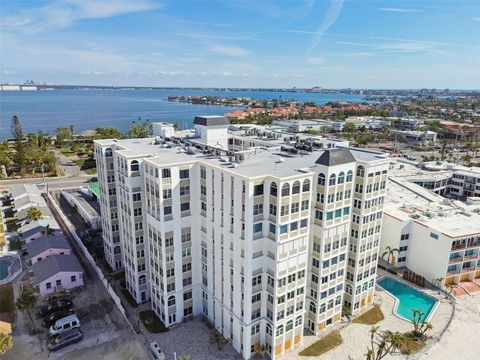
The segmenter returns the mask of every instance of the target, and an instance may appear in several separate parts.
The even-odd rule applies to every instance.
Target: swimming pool
[[[417,309],[424,313],[423,320],[428,320],[434,309],[438,301],[433,297],[407,284],[389,276],[385,276],[378,280],[377,284],[386,291],[396,298],[395,313],[400,317],[410,321],[413,321],[413,310]]]

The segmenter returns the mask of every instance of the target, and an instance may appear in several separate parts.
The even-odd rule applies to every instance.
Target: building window
[[[133,160],[130,165],[131,172],[132,171],[139,171],[139,164],[137,160]]]
[[[51,282],[47,282],[46,285],[46,289],[51,289],[52,285],[51,286]]]
[[[339,184],[343,184],[345,179],[345,175],[344,172],[340,172],[338,176],[338,180],[337,183]]]
[[[256,196],[263,195],[264,193],[264,185],[262,184],[258,184],[260,185],[255,185],[254,188],[254,196]]]
[[[262,223],[260,222],[261,223],[257,223],[253,225],[253,231],[254,233],[261,232],[263,227],[262,228]]]
[[[274,183],[271,183],[270,188],[270,195],[275,196],[277,196],[277,187],[276,183],[272,182]]]
[[[295,181],[292,188],[292,195],[295,194],[299,194],[300,192],[300,183],[299,181]]]
[[[318,185],[324,186],[325,184],[325,175],[322,173],[321,172],[318,176]]]
[[[282,197],[285,197],[290,195],[290,187],[288,183],[287,183],[283,185],[282,190]]]
[[[162,178],[171,178],[171,173],[170,169],[162,169]]]
[[[188,202],[184,203],[181,203],[181,211],[186,211],[190,210],[190,203]]]
[[[181,179],[185,179],[189,178],[189,169],[183,169],[185,170],[180,170],[179,174],[180,178]]]
[[[170,296],[168,299],[167,303],[168,307],[173,306],[176,304],[176,301],[174,296]]]
[[[304,180],[302,187],[302,192],[309,192],[310,190],[310,181],[311,180],[308,179]]]
[[[72,275],[71,278],[71,282],[76,282],[76,275]]]
[[[335,174],[332,174],[329,179],[329,186],[332,186],[336,184],[336,178]]]

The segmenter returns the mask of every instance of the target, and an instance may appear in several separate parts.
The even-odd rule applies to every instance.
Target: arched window
[[[318,185],[324,186],[325,184],[325,175],[322,173],[321,172],[318,176]]]
[[[341,302],[341,296],[337,296],[335,300],[335,305],[339,305]]]
[[[111,148],[107,148],[106,150],[105,148],[105,156],[108,157],[112,157],[112,150]]]
[[[140,277],[139,275],[139,284],[141,285],[146,283],[146,277],[145,275],[141,275]]]
[[[176,304],[175,295],[174,297],[173,295],[169,297],[167,303],[168,307],[173,306]]]
[[[359,166],[357,169],[357,171],[356,175],[360,177],[363,177],[365,173],[365,168],[363,166]]]
[[[300,183],[299,181],[295,181],[292,188],[292,195],[295,194],[299,194],[300,192]]]
[[[302,192],[309,192],[310,190],[310,181],[311,180],[308,179],[304,180],[302,187]]]
[[[114,254],[120,254],[121,250],[120,246],[115,246],[114,249]]]
[[[336,176],[337,175],[334,174],[330,175],[329,182],[329,186],[335,185],[336,181]]]
[[[133,160],[130,165],[130,170],[133,171],[139,171],[139,164],[137,160]]]
[[[350,169],[347,173],[346,180],[346,182],[350,182],[352,181],[353,173]]]
[[[283,334],[283,325],[281,325],[277,327],[276,332],[276,336],[279,336]]]
[[[286,326],[285,331],[287,332],[293,329],[293,320],[289,320],[286,324]]]
[[[282,197],[287,196],[291,195],[290,194],[290,187],[288,183],[287,183],[283,185],[282,190]]]
[[[270,195],[275,196],[277,196],[277,187],[276,183],[272,182],[270,186]]]
[[[340,172],[338,176],[337,183],[339,184],[343,184],[345,179],[345,175],[344,172]]]
[[[328,304],[327,309],[332,309],[334,305],[334,300],[332,299],[330,300],[329,300]]]

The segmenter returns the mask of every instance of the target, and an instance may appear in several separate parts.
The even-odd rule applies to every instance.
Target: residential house
[[[34,264],[31,269],[34,275],[33,287],[38,288],[41,295],[44,296],[57,292],[63,289],[72,289],[83,285],[83,274],[84,272],[82,267],[74,255],[55,255],[47,257],[43,260]]]

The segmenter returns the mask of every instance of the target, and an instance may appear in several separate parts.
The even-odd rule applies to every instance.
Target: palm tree
[[[372,327],[370,330],[370,346],[367,351],[365,355],[367,360],[379,360],[398,349],[403,341],[404,337],[398,332],[384,331],[380,333],[378,331],[379,327]]]
[[[382,255],[382,259],[383,258],[387,257],[387,262],[392,265],[396,265],[393,262],[393,260],[396,252],[397,254],[399,253],[399,249],[395,248],[393,248],[389,245],[387,245],[385,249],[385,251]],[[392,258],[392,263],[391,261]]]
[[[412,311],[413,315],[413,319],[412,320],[414,328],[412,332],[412,334],[415,338],[419,339],[423,338],[425,334],[428,330],[432,329],[432,324],[424,320],[424,317],[425,313],[418,309],[413,309]]]
[[[34,323],[33,318],[31,314],[31,309],[33,309],[37,303],[37,299],[35,295],[30,291],[26,290],[24,290],[21,295],[17,298],[16,305],[17,309],[22,312],[26,312],[29,316],[32,323],[33,328],[34,327]]]
[[[7,333],[0,332],[0,354],[4,354],[6,351],[10,350],[13,346],[13,337],[9,334],[5,334]]]
[[[210,336],[210,343],[215,344],[216,344],[219,350],[221,350],[226,343],[226,341],[223,337],[223,336],[216,332],[213,332]]]
[[[43,218],[42,212],[37,208],[33,207],[27,211],[27,216],[33,221],[39,220]]]

